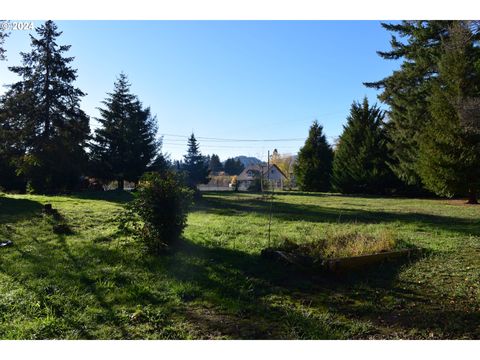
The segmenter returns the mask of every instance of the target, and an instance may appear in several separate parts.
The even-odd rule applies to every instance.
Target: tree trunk
[[[49,114],[51,104],[50,103],[51,98],[49,86],[50,84],[50,75],[51,57],[50,48],[48,45],[46,48],[47,50],[45,67],[46,71],[45,77],[44,90],[43,88],[45,99],[45,110],[44,129],[43,136],[48,139],[51,131],[50,126],[50,112]]]
[[[123,191],[124,189],[124,179],[118,179],[117,182],[117,190]]]
[[[469,190],[469,195],[468,199],[467,204],[478,204],[477,194],[476,190],[472,188],[472,189]]]

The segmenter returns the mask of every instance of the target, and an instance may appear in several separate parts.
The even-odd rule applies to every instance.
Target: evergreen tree
[[[21,174],[28,181],[31,190],[39,192],[48,192],[72,189],[78,182],[86,164],[85,146],[89,133],[89,118],[80,108],[80,100],[85,94],[72,84],[77,79],[76,70],[69,67],[74,57],[65,57],[64,53],[69,50],[70,46],[57,44],[56,40],[62,33],[52,21],[47,21],[45,24],[35,29],[39,37],[31,36],[31,52],[22,54],[22,65],[8,68],[21,77],[21,81],[9,86],[7,93],[2,97],[0,107],[0,126],[6,133],[15,131],[16,135],[7,147],[14,152],[14,158],[10,158],[9,164],[15,163],[17,173]]]
[[[367,86],[383,90],[378,98],[389,106],[389,116],[388,134],[393,157],[392,168],[397,176],[407,184],[421,186],[418,165],[419,138],[430,118],[429,103],[428,99],[431,93],[433,81],[438,74],[437,60],[441,50],[441,39],[448,35],[451,21],[404,21],[399,24],[381,24],[385,29],[393,33],[391,41],[391,51],[377,53],[386,60],[404,60],[400,67],[391,75],[378,82],[366,83]],[[402,39],[398,39],[397,35]]]
[[[130,92],[130,86],[126,75],[121,73],[114,85],[114,91],[102,102],[105,108],[99,108],[101,117],[97,119],[101,126],[95,130],[94,140],[91,146],[92,172],[96,176],[104,180],[117,180],[119,190],[123,190],[125,180],[137,182],[158,154],[160,144],[156,139],[156,118],[151,116],[150,108],[144,108],[138,98]]]
[[[169,157],[161,153],[158,153],[151,164],[146,171],[151,172],[157,172],[161,174],[165,174],[168,170],[172,169],[173,165]]]
[[[34,98],[31,93],[23,93],[10,91],[8,95],[2,98],[0,102],[0,186],[9,191],[14,190],[21,191],[25,190],[26,181],[24,177],[18,175],[18,169],[27,151],[27,144],[26,139],[28,134],[32,132],[30,119],[34,117],[34,111],[35,107]]]
[[[232,158],[228,158],[225,162],[224,167],[224,172],[231,176],[238,175],[243,171],[245,167],[239,159]]]
[[[176,172],[180,173],[182,171],[183,167],[183,161],[181,160],[175,160],[173,166]]]
[[[0,61],[6,60],[5,59],[5,55],[6,51],[4,47],[5,40],[9,35],[9,34],[0,28]],[[0,21],[1,24],[3,22],[1,21]]]
[[[23,189],[24,185],[16,173],[15,160],[24,153],[14,147],[18,145],[14,140],[20,129],[11,127],[17,124],[8,122],[13,116],[7,116],[5,106],[3,103],[0,112],[0,191],[3,189],[8,190]],[[5,40],[9,34],[0,28],[0,61],[6,60],[6,50],[4,47]]]
[[[186,174],[186,180],[189,187],[194,188],[199,184],[204,184],[208,182],[209,169],[208,168],[208,163],[205,157],[201,154],[198,143],[193,133],[188,140],[188,148],[187,153],[184,157],[183,168]]]
[[[210,158],[209,165],[209,170],[212,172],[218,172],[223,170],[223,166],[218,155],[214,154],[212,154]]]
[[[323,133],[323,127],[315,120],[310,128],[308,137],[304,145],[298,153],[297,162],[294,167],[294,171],[297,181],[297,183],[301,190],[308,191],[326,191],[330,190],[330,181],[332,169],[333,153],[331,146],[327,142],[325,135]]]
[[[366,97],[361,104],[357,102],[353,103],[342,134],[339,139],[334,158],[332,182],[335,190],[344,193],[383,193],[393,186],[394,176],[389,167],[389,154],[383,119],[385,114],[375,105],[370,107]]]
[[[426,187],[439,195],[448,196],[469,194],[469,203],[477,204],[477,193],[480,189],[480,50],[478,46],[480,34],[472,31],[470,22],[462,21],[453,24],[449,32],[450,36],[443,42],[442,53],[438,62],[439,74],[432,88],[432,94],[429,99],[431,118],[421,137],[419,156],[419,172]]]

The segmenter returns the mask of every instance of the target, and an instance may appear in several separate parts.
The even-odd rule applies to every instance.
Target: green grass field
[[[0,195],[0,241],[13,240],[14,246],[0,248],[0,339],[42,339],[46,338],[81,339],[259,339],[456,338],[480,338],[480,206],[466,206],[460,201],[337,196],[317,194],[276,194],[272,204],[253,194],[207,194],[193,206],[183,240],[173,252],[160,257],[147,256],[134,240],[117,232],[116,217],[129,197],[128,193],[109,192],[55,197],[24,195]],[[388,266],[340,277],[307,274],[260,257],[262,248],[288,240],[297,242],[314,241],[332,232],[348,230],[374,234],[387,230],[404,243],[427,249],[428,253],[416,261]],[[50,202],[61,214],[60,220],[42,214],[42,206]],[[273,211],[270,245],[267,236],[270,205]]]

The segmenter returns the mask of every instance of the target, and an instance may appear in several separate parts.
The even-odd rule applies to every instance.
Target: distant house
[[[269,184],[268,188],[282,190],[287,179],[286,175],[282,172],[278,166],[274,164],[270,165],[267,169],[267,164],[257,164],[255,165],[251,165],[245,168],[240,174],[237,178],[238,186],[238,190],[242,191],[257,190],[256,187],[260,186],[262,179],[264,185]]]

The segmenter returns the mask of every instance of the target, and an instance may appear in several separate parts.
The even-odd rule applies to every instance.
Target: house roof
[[[253,172],[255,174],[260,174],[264,175],[268,174],[268,170],[273,168],[277,168],[275,169],[285,178],[287,178],[283,172],[278,166],[274,164],[270,164],[270,166],[267,170],[267,165],[265,164],[254,164],[256,165],[252,165],[248,166],[238,175],[237,180],[241,181],[244,180],[253,180],[255,177],[255,175],[250,177],[249,172]]]
[[[283,171],[275,164],[271,164],[270,167],[275,167],[280,173],[284,178],[288,178],[287,177]]]

